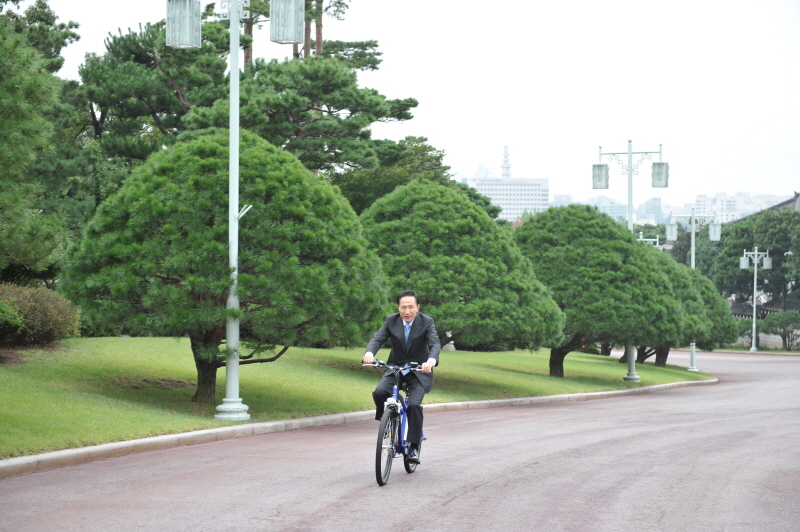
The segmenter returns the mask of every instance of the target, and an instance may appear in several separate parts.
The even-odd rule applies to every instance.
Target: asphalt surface
[[[410,476],[396,459],[388,485],[379,488],[373,476],[377,422],[363,421],[264,434],[128,455],[0,479],[0,531],[354,531],[388,529],[440,531],[460,530],[625,531],[799,531],[800,523],[800,357],[719,353],[698,355],[698,367],[720,379],[717,385],[674,388],[654,393],[613,397],[601,400],[552,402],[501,408],[442,411],[427,414],[421,466]],[[688,354],[672,353],[670,363],[688,365]]]

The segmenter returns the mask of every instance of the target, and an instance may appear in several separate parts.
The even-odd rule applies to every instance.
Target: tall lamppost
[[[695,269],[695,236],[699,228],[697,222],[700,218],[703,222],[707,218],[715,218],[715,215],[696,215],[694,206],[691,210],[691,215],[671,215],[671,218],[689,218],[691,237],[690,256],[691,269]],[[714,222],[709,224],[709,239],[712,241],[719,241],[721,234],[721,224]],[[687,369],[694,372],[699,371],[696,365],[696,341],[690,342],[690,367]],[[677,223],[670,223],[666,225],[667,241],[673,241],[677,240]]]
[[[632,140],[628,140],[628,148],[626,152],[602,152],[602,145],[599,149],[599,163],[593,165],[593,189],[607,189],[609,178],[609,165],[603,162],[603,156],[609,156],[610,160],[615,160],[622,166],[622,170],[628,176],[628,196],[627,215],[628,229],[633,233],[633,175],[638,174],[637,168],[645,159],[652,159],[652,154],[659,153],[659,161],[652,164],[652,186],[656,188],[668,188],[669,164],[661,161],[662,155],[661,144],[658,151],[646,151],[634,152],[632,146]],[[626,346],[628,361],[628,373],[623,379],[627,381],[639,382],[640,379],[635,370],[635,347],[632,343]],[[623,164],[619,156],[627,154],[627,165]],[[633,163],[633,155],[640,156],[637,162]]]
[[[229,77],[230,81],[229,164],[229,265],[231,272],[231,286],[225,307],[229,310],[239,310],[239,301],[237,293],[238,271],[239,221],[249,210],[252,204],[239,209],[239,171],[240,103],[239,54],[240,44],[239,21],[250,17],[249,11],[242,9],[250,6],[250,0],[221,0],[221,7],[224,11],[219,14],[221,19],[230,21],[230,52]],[[226,326],[226,395],[214,418],[231,421],[241,421],[250,419],[249,408],[239,396],[239,357],[240,323],[238,318],[229,317]],[[200,0],[167,0],[167,45],[176,48],[199,48],[201,44],[201,11]],[[270,6],[271,22],[271,41],[282,43],[301,43],[304,39],[303,31],[305,0],[271,0]]]
[[[753,252],[747,252],[745,248],[742,258],[740,256],[740,269],[749,269],[749,261],[751,257],[754,265],[753,290],[753,310],[752,339],[751,352],[757,352],[756,343],[756,321],[757,299],[757,281],[758,261],[762,259],[762,267],[765,269],[772,269],[772,260],[769,256],[769,251],[765,252],[759,252],[756,246]]]

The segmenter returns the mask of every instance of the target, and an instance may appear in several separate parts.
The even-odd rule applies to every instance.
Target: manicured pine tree
[[[564,377],[564,360],[568,353],[591,343],[612,342],[617,345],[648,344],[652,338],[665,336],[664,328],[669,326],[668,316],[675,311],[675,301],[667,278],[648,257],[645,249],[626,228],[592,206],[571,205],[551,208],[532,217],[514,232],[514,238],[525,256],[531,260],[537,277],[547,286],[566,317],[563,341],[551,348],[550,375]]]
[[[154,154],[129,177],[118,194],[107,198],[88,225],[82,242],[72,250],[61,287],[81,308],[89,323],[117,323],[133,334],[188,336],[198,374],[198,387],[193,400],[203,404],[215,403],[216,370],[226,364],[223,342],[229,311],[225,310],[231,278],[228,263],[228,131],[222,130],[193,134],[169,149]],[[254,206],[240,221],[239,290],[242,329],[247,330],[252,353],[243,357],[242,364],[273,360],[297,344],[361,345],[386,308],[387,301],[380,259],[368,248],[357,216],[336,189],[304,168],[295,157],[247,131],[241,131],[240,202]],[[277,355],[261,356],[283,345]]]
[[[442,343],[453,341],[457,349],[491,351],[519,348],[531,349],[560,343],[563,317],[547,290],[536,278],[530,263],[520,252],[507,231],[498,226],[485,210],[454,189],[418,178],[379,199],[361,215],[366,238],[380,256],[392,291],[413,289],[421,296],[423,312],[433,317]]]

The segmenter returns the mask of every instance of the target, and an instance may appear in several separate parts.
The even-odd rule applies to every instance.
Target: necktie
[[[407,348],[411,324],[407,323],[404,323],[405,338],[406,346]],[[404,376],[408,374],[410,370],[404,370],[401,372]],[[403,367],[408,367],[408,363],[407,365]]]

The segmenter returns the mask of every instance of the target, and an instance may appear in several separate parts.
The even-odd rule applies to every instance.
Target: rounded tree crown
[[[170,335],[223,330],[227,319],[226,303],[232,278],[228,262],[228,132],[222,129],[190,134],[171,148],[156,153],[132,174],[119,192],[104,202],[88,225],[82,243],[73,250],[65,277],[65,291],[85,308],[89,316],[99,320],[117,320],[132,329]],[[247,131],[240,132],[240,205],[254,205],[239,221],[238,295],[242,311],[241,322],[248,335],[265,344],[328,343],[339,345],[360,341],[384,307],[386,297],[379,258],[367,249],[358,218],[336,189],[303,167],[295,157]]]
[[[421,295],[422,311],[435,317],[440,335],[449,330],[458,348],[465,349],[493,350],[518,347],[531,348],[560,340],[562,315],[545,288],[536,279],[529,261],[523,257],[507,231],[499,227],[484,210],[468,200],[460,191],[425,180],[415,180],[376,201],[361,217],[367,239],[383,260],[392,290],[411,288]]]

